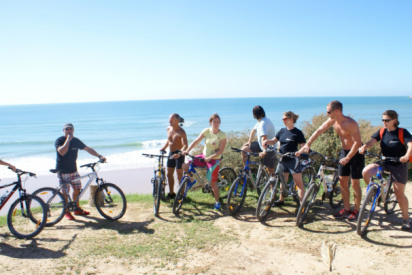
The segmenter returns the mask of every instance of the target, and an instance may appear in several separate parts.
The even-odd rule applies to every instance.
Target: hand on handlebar
[[[310,151],[310,146],[306,144],[298,151],[300,153],[298,154],[305,153],[309,153]]]
[[[358,150],[358,151],[360,154],[364,154],[366,150],[365,145],[361,146]]]
[[[399,158],[399,161],[403,163],[407,163],[409,160],[410,159],[406,156],[403,156]]]

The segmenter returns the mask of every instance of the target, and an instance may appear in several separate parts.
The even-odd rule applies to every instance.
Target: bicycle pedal
[[[323,205],[323,201],[319,200],[316,200],[315,202],[315,206],[316,205],[318,206]]]

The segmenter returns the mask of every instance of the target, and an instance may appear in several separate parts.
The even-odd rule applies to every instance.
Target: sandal
[[[412,227],[412,221],[410,220],[404,220],[402,225],[401,230],[410,231]]]

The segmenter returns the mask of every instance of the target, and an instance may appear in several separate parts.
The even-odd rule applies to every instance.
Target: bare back
[[[186,148],[187,146],[187,139],[185,131],[180,127],[179,127],[175,129],[171,126],[170,125],[167,129],[167,137],[170,151],[183,150],[185,146]]]
[[[350,150],[355,142],[356,141],[361,142],[361,139],[359,127],[356,121],[351,118],[347,116],[342,116],[342,118],[334,121],[333,126],[334,130],[336,131],[340,138],[342,144],[342,148],[345,150]]]

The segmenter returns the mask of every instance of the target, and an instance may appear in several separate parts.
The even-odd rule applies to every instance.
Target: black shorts
[[[396,164],[389,162],[383,162],[383,169],[386,171],[390,172],[392,175],[392,179],[394,182],[398,182],[405,185],[408,179],[408,173],[409,163]]]
[[[350,159],[350,161],[344,166],[343,167],[340,163],[338,166],[338,170],[339,176],[351,176],[352,179],[361,179],[362,177],[362,171],[365,166],[365,159],[364,155],[363,155],[358,152]],[[339,159],[346,157],[350,150],[344,150],[342,149],[340,153]]]
[[[177,159],[172,159],[170,158],[172,155],[177,153],[177,151],[174,151],[169,153],[169,157],[167,161],[167,167],[170,168],[182,169],[182,164],[183,164],[185,160],[185,156],[183,155],[182,155]]]
[[[276,157],[275,152],[267,152],[267,153],[264,159],[264,165],[268,168],[275,168],[276,161]],[[258,142],[254,141],[256,142],[252,142],[250,148],[253,153],[258,153],[262,152],[262,151],[258,143]]]
[[[277,172],[281,172],[293,174],[300,173],[302,173],[302,168],[300,160],[298,159],[283,157],[282,162],[279,162],[276,173]],[[297,162],[298,164],[296,168],[296,166]]]

